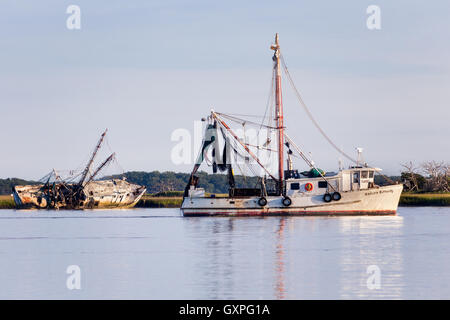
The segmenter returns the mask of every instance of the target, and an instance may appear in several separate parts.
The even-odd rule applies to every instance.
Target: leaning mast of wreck
[[[107,166],[110,162],[114,160],[115,156],[115,153],[113,153],[102,163],[98,166],[98,167],[90,177],[85,184],[86,185],[90,183],[90,182],[94,180],[94,179],[103,168]]]
[[[78,187],[83,187],[86,179],[96,155],[102,144],[105,136],[107,132],[107,129],[106,129],[101,136],[95,148],[93,153],[92,153],[91,157],[82,174],[80,180],[78,184]]]

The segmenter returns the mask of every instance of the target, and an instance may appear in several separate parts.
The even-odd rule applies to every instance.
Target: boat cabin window
[[[300,188],[300,184],[298,183],[291,183],[290,186],[291,190],[299,190]]]
[[[318,187],[321,188],[327,188],[328,183],[326,182],[328,181],[319,181],[318,183]]]
[[[359,183],[359,172],[354,172],[353,175],[353,183]]]
[[[368,171],[361,171],[361,178],[364,179],[368,178]]]
[[[373,178],[374,176],[374,171],[369,171],[369,178]]]

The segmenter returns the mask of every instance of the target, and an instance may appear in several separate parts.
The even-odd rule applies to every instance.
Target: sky
[[[193,132],[195,122],[208,115],[211,108],[227,113],[264,114],[270,84],[273,52],[269,48],[277,31],[280,36],[281,50],[302,97],[319,123],[336,144],[353,156],[357,147],[364,147],[364,160],[392,175],[400,173],[402,163],[413,161],[418,164],[426,160],[449,161],[450,113],[450,23],[448,16],[450,5],[448,1],[285,1],[127,1],[47,0],[33,1],[3,0],[0,4],[0,133],[3,139],[0,157],[0,178],[15,177],[38,180],[53,168],[72,169],[83,166],[104,128],[108,128],[108,149],[115,151],[121,167],[126,171],[190,171],[191,165],[176,165],[171,159],[171,152],[177,142],[170,140],[175,129],[184,128]],[[306,151],[311,153],[316,164],[327,171],[336,171],[340,157],[323,138],[309,120],[284,79],[283,84],[283,100],[288,134]],[[81,10],[81,30],[69,30],[66,25],[68,5],[78,5]],[[366,25],[368,5],[378,5],[381,11],[381,30],[369,30]],[[305,171],[305,165],[299,162],[296,167]]]

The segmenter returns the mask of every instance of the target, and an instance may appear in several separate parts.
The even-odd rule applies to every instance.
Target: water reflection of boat
[[[274,63],[271,93],[266,114],[260,123],[233,115],[212,111],[208,118],[202,146],[185,191],[181,210],[185,216],[217,215],[228,216],[276,215],[378,215],[395,214],[403,186],[399,184],[381,186],[375,185],[374,176],[382,170],[371,166],[353,159],[335,145],[318,125],[304,104],[288,72],[280,51],[278,35],[276,35],[275,44],[270,47],[274,52],[273,59]],[[281,87],[282,63],[288,79],[308,115],[324,136],[339,152],[356,163],[347,169],[341,169],[336,173],[326,173],[315,165],[314,161],[301,150],[285,132]],[[214,174],[218,171],[227,172],[229,188],[229,194],[225,197],[207,196],[204,189],[199,187],[199,178],[195,175],[204,160],[211,162]],[[246,167],[259,178],[258,183],[254,188],[237,188],[233,168]],[[293,169],[292,159],[295,155],[306,162],[310,169],[303,172]],[[244,129],[252,126],[258,130],[254,141],[248,141]],[[244,130],[243,139],[236,133],[239,128]],[[285,151],[287,158],[287,168],[284,167]]]
[[[400,216],[393,217],[380,217],[373,219],[362,217],[356,217],[348,219],[339,219],[338,224],[339,232],[348,236],[341,238],[339,244],[346,248],[346,254],[340,254],[335,264],[339,267],[339,273],[343,275],[339,279],[339,285],[337,295],[342,299],[369,299],[373,298],[396,299],[403,297],[405,288],[404,238],[404,218]],[[378,289],[369,289],[367,281],[373,274],[370,267],[374,267],[379,271],[380,285]],[[361,277],[349,276],[360,273]],[[376,242],[377,250],[372,249]]]
[[[285,283],[285,268],[284,255],[285,253],[283,244],[284,240],[284,227],[285,229],[286,218],[280,218],[277,233],[276,256],[276,261],[275,270],[276,274],[275,295],[276,299],[284,299],[286,294]]]

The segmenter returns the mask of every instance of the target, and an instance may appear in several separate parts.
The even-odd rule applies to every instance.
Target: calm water
[[[0,299],[54,299],[106,298],[111,299],[321,299],[386,298],[390,299],[443,298],[450,299],[450,208],[400,208],[397,217],[328,217],[206,218],[182,218],[177,209],[143,209],[108,211],[58,212],[0,210]],[[69,265],[79,265],[81,272],[81,290],[68,290],[66,286],[67,275],[66,270]],[[371,290],[367,286],[367,268],[370,264],[378,266],[380,271],[380,288]]]

